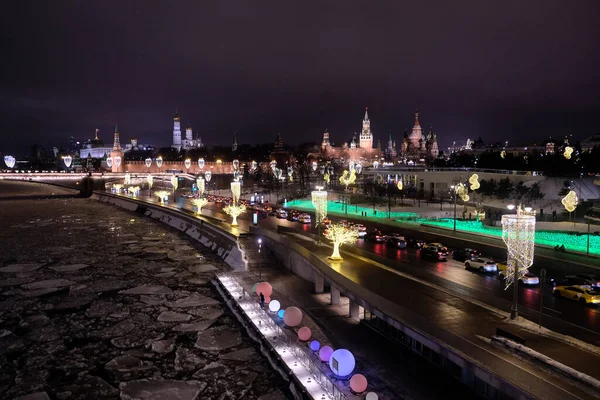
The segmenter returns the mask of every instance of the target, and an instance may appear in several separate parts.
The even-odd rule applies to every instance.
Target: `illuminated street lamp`
[[[535,225],[536,221],[534,212],[530,207],[526,207],[531,211],[527,211],[519,204],[516,208],[516,214],[502,215],[502,237],[507,247],[508,254],[507,259],[507,269],[505,275],[506,290],[512,283],[513,287],[513,298],[510,319],[516,319],[518,315],[518,282],[528,271],[533,262],[534,252],[535,230]],[[510,205],[509,209],[515,209],[514,205]]]

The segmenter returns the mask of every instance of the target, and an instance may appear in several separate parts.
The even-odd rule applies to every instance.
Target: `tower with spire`
[[[113,161],[112,166],[112,172],[124,172],[124,165],[123,152],[121,148],[120,141],[120,135],[117,124],[116,126],[115,124],[113,145],[113,149],[111,153],[111,157]],[[115,162],[118,156],[121,161],[120,163]],[[118,166],[115,164],[120,164],[118,165]]]
[[[373,138],[370,126],[370,122],[368,114],[368,107],[365,108],[365,113],[362,124],[362,130],[360,135],[359,144],[359,148],[369,149],[373,149]]]
[[[177,110],[173,118],[174,122],[173,123],[173,139],[172,148],[174,148],[178,150],[178,151],[182,149],[181,129],[180,116]]]
[[[322,151],[325,152],[327,151],[327,148],[331,146],[329,134],[327,128],[323,134],[323,138],[321,146]]]
[[[232,152],[236,152],[238,148],[237,137],[236,139],[236,134],[235,131],[233,135]]]

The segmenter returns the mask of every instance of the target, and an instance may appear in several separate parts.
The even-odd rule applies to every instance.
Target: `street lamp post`
[[[262,240],[260,237],[258,240],[258,244],[259,262],[259,280],[263,279],[262,278],[261,269],[262,271],[262,259],[261,254]]]

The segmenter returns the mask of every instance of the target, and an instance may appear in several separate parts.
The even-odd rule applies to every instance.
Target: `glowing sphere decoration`
[[[204,168],[205,164],[205,160],[203,158],[199,158],[197,162],[198,164],[199,169],[202,170]]]
[[[353,371],[355,367],[355,359],[352,353],[345,349],[339,349],[333,352],[329,360],[329,364],[330,368],[335,375],[342,377],[350,375]]]
[[[318,340],[313,340],[312,342],[311,340],[310,346],[311,350],[315,352],[319,351],[320,347],[320,342],[316,341]]]
[[[372,392],[368,392],[365,398],[365,400],[378,400],[378,395],[376,393]]]
[[[302,316],[302,311],[298,308],[294,306],[293,306],[286,308],[284,315],[284,322],[287,326],[291,327],[295,327],[299,325],[302,321],[303,315]]]
[[[300,328],[298,332],[298,338],[302,341],[307,341],[311,338],[312,334],[312,333],[309,327],[304,326]]]
[[[156,163],[158,168],[162,168],[161,167],[163,164],[163,160],[161,156],[160,155],[157,159],[156,157]]]
[[[235,172],[236,171],[239,169],[239,160],[235,159],[232,164],[233,164],[233,168]]]
[[[185,169],[189,169],[191,166],[191,161],[188,157],[188,159],[185,159],[184,164],[184,166],[187,168]]]
[[[272,294],[273,290],[271,285],[267,282],[262,282],[256,285],[256,295],[260,295],[261,292],[265,297],[273,295]]]
[[[312,167],[313,171],[316,171],[318,167],[318,163],[315,161],[312,162]]]
[[[212,175],[211,171],[207,171],[204,176],[204,178],[206,182],[210,182],[211,180]]]
[[[4,156],[4,161],[7,167],[11,169],[13,168],[16,162],[16,158],[10,155],[6,155],[8,156]]]
[[[334,350],[329,346],[323,346],[319,351],[319,357],[322,362],[329,362],[332,354],[333,354]]]
[[[110,168],[112,167],[112,161],[113,163],[112,157],[107,157],[106,159],[106,163],[109,169]]]
[[[145,164],[147,168],[151,168],[150,167],[152,163],[152,159],[150,158],[146,158],[145,160]]]
[[[119,168],[121,164],[121,160],[122,161],[120,156],[115,156],[113,159],[113,163],[116,168]]]
[[[350,382],[350,386],[353,392],[359,394],[364,392],[367,388],[368,384],[367,380],[365,376],[361,374],[356,374],[351,377]]]
[[[72,157],[70,156],[64,156],[63,159],[65,165],[68,169],[71,166],[72,162]]]
[[[269,310],[274,313],[277,313],[280,309],[280,302],[277,300],[272,300],[269,304]]]
[[[283,319],[285,314],[285,310],[279,310],[277,315],[278,315],[279,318]]]

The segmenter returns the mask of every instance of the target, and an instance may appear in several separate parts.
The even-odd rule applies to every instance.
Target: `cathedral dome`
[[[413,142],[417,142],[423,138],[422,128],[421,127],[418,119],[419,115],[418,111],[416,112],[415,113],[415,120],[414,125],[408,139]]]

